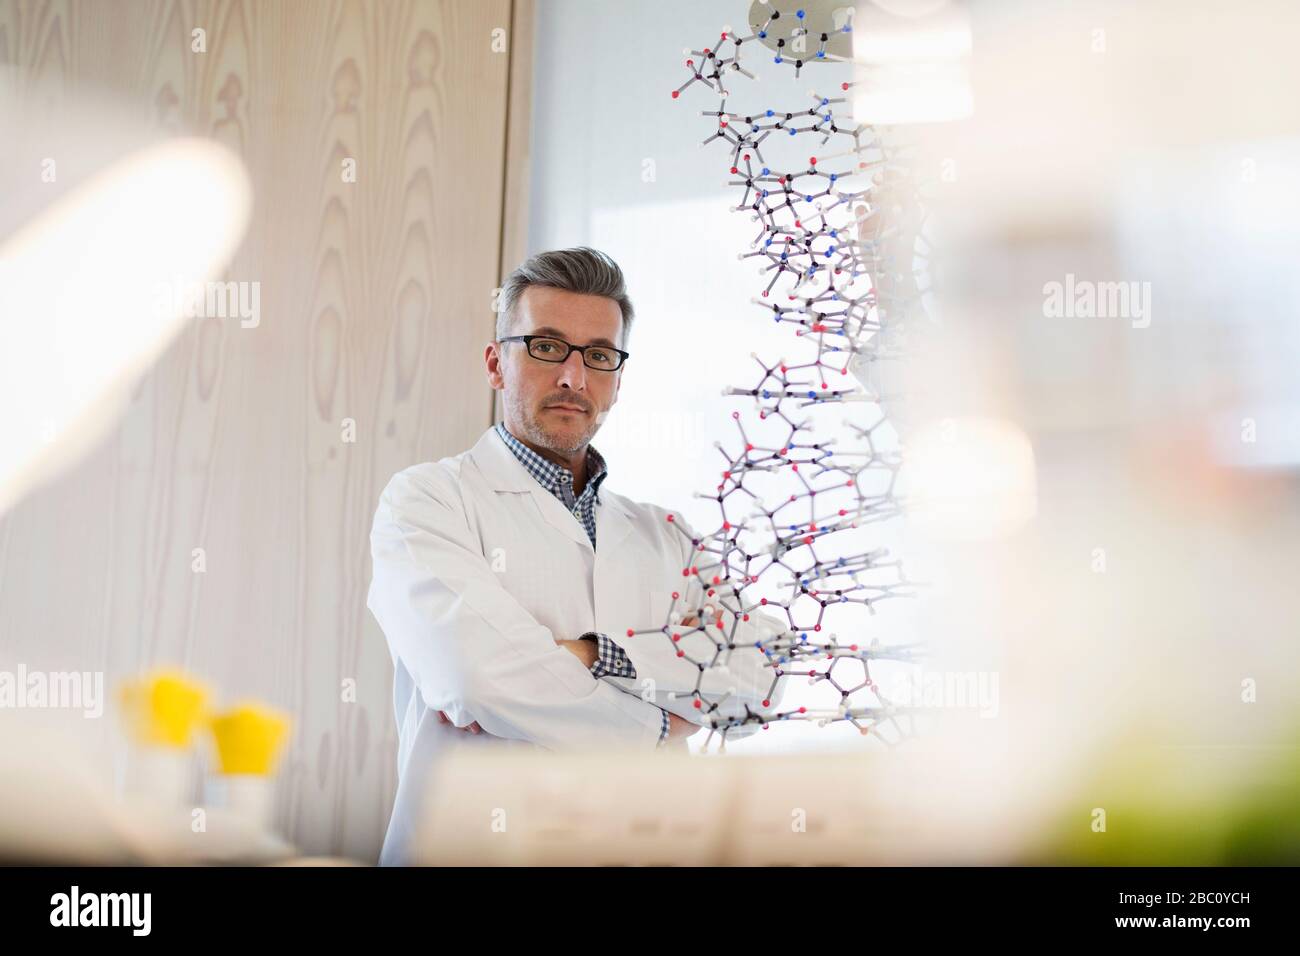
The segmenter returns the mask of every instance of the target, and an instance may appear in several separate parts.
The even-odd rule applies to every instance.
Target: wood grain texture
[[[533,79],[535,63],[533,54],[536,16],[536,0],[515,0],[512,6],[511,51],[507,107],[506,156],[502,212],[500,274],[501,283],[527,257],[529,193],[531,186],[531,131]],[[491,396],[491,414],[493,423],[503,421],[502,392],[492,391]]]
[[[196,318],[142,383],[117,433],[77,467],[0,518],[0,664],[105,670],[107,683],[160,663],[179,664],[213,683],[225,701],[256,697],[295,715],[295,734],[280,775],[277,817],[280,830],[307,852],[376,858],[395,789],[391,665],[381,633],[364,605],[371,572],[367,537],[379,492],[395,470],[466,449],[492,420],[480,353],[492,330],[491,296],[501,272],[509,54],[492,52],[492,30],[512,27],[510,0],[0,0],[0,64],[13,64],[22,92],[72,116],[89,95],[111,94],[158,130],[211,136],[242,155],[255,189],[253,224],[224,280],[260,283],[261,319],[257,328],[241,328],[238,319]],[[193,28],[207,30],[207,52],[190,52]],[[356,159],[357,182],[343,182],[342,162]],[[206,572],[190,570],[195,547],[206,552]],[[341,700],[345,680],[356,680],[356,704]],[[355,422],[355,441],[345,441],[345,420]]]

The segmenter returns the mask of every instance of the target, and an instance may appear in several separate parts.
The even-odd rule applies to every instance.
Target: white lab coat
[[[539,747],[551,750],[628,746],[652,753],[660,737],[663,708],[699,724],[704,720],[689,698],[699,672],[662,632],[628,637],[626,631],[666,625],[672,592],[690,583],[689,606],[699,607],[699,584],[682,569],[711,560],[666,521],[667,509],[626,499],[602,483],[596,510],[597,547],[594,551],[579,519],[533,478],[491,427],[471,449],[459,455],[409,467],[394,476],[381,495],[372,530],[373,577],[367,603],[386,636],[394,665],[394,704],[399,733],[398,790],[380,863],[407,862],[430,768],[449,745]],[[725,670],[707,669],[702,690],[709,701],[727,698],[723,711],[743,713],[743,706],[777,708],[782,686],[764,654],[750,646],[732,652]],[[556,640],[576,638],[588,631],[603,631],[625,649],[638,678],[597,678]],[[736,631],[738,646],[785,632],[785,618],[752,610]],[[683,646],[697,658],[711,647],[701,634],[683,638]],[[491,738],[459,731],[475,720]],[[438,723],[438,710],[448,713],[457,728]],[[758,725],[748,725],[727,739],[750,735]]]

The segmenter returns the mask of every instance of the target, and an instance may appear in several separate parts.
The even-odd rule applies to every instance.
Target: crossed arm
[[[773,713],[781,704],[787,682],[777,680],[776,658],[764,650],[775,638],[788,632],[788,622],[754,607],[734,616],[729,609],[741,603],[733,596],[725,603],[706,594],[700,578],[709,579],[717,559],[707,552],[696,552],[694,543],[700,536],[679,514],[674,514],[680,564],[677,609],[686,616],[671,631],[680,637],[676,642],[657,632],[617,638],[635,668],[636,678],[628,679],[616,675],[604,678],[631,693],[639,693],[647,680],[654,681],[656,703],[696,724],[706,722],[705,712],[712,711],[719,717],[739,717],[751,713]],[[728,740],[741,739],[759,731],[762,725],[758,721],[728,730]]]
[[[696,532],[678,515],[673,516],[680,533],[678,539],[679,569],[688,572],[680,578],[678,608],[684,615],[673,631],[680,639],[675,643],[662,633],[611,636],[600,634],[600,656],[607,659],[598,668],[596,640],[558,641],[596,675],[633,696],[653,687],[652,699],[670,715],[672,739],[693,735],[711,712],[721,717],[737,717],[752,713],[775,713],[781,705],[786,682],[778,680],[777,657],[762,650],[789,629],[786,621],[753,607],[737,616],[706,595],[694,570],[698,566],[704,579],[709,579],[711,556],[695,550]],[[756,721],[728,730],[729,740],[743,739],[759,731],[762,725]],[[713,656],[719,644],[729,644],[732,648],[723,650],[715,663]],[[730,608],[738,603],[734,598],[726,602]],[[708,617],[702,625],[697,613]]]
[[[559,639],[556,643],[574,655],[597,677],[602,676],[596,671],[600,656],[599,646],[595,640],[583,637],[583,639]],[[698,729],[695,725],[671,712],[666,712],[669,723],[666,743],[680,744]],[[477,721],[473,721],[467,726],[459,729],[471,734],[481,734],[485,732]],[[439,723],[456,726],[444,711],[438,711]],[[695,617],[683,621],[683,625],[692,626],[697,623]]]
[[[656,704],[641,699],[642,684],[617,676],[597,677],[597,641],[559,637],[541,624],[501,585],[466,521],[453,478],[442,470],[407,471],[397,474],[384,489],[371,533],[374,572],[367,603],[388,638],[393,656],[403,662],[428,706],[448,722],[471,732],[524,740],[555,750],[589,746],[655,746],[682,741],[697,730],[703,714],[692,706],[691,694],[697,687],[706,705],[721,700],[727,713],[775,707],[771,662],[751,644],[784,631],[784,622],[756,613],[749,622],[735,622],[736,650],[730,653],[726,668],[701,671],[676,656],[666,638],[653,633],[620,642],[640,682],[654,681]],[[697,585],[679,606],[696,609],[701,604]],[[688,568],[693,557],[689,540],[682,541],[682,566]],[[733,739],[757,731],[757,724],[732,732]],[[696,617],[685,617],[682,628],[699,626]]]
[[[402,660],[427,705],[461,728],[476,724],[482,732],[558,750],[592,747],[654,747],[683,736],[683,728],[657,706],[595,677],[582,662],[576,645],[592,643],[558,638],[506,591],[478,547],[464,515],[452,476],[439,469],[398,473],[383,491],[371,534],[374,575],[366,602],[387,637],[393,656]]]

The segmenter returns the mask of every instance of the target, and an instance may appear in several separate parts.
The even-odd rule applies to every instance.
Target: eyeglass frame
[[[584,366],[593,370],[605,372],[614,372],[622,368],[626,360],[630,357],[630,353],[611,346],[597,345],[580,346],[572,344],[563,339],[551,334],[528,334],[508,336],[497,340],[498,344],[517,340],[523,342],[530,357],[551,364],[564,364],[573,352],[577,351],[581,353]],[[531,342],[536,339],[549,339],[565,345],[569,350],[562,359],[552,360],[540,358],[531,352]],[[587,349],[599,349],[616,353],[620,357],[618,365],[611,369],[594,366],[588,362],[586,353]]]

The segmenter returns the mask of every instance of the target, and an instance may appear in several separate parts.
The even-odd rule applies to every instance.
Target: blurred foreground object
[[[1037,507],[1033,450],[1026,435],[1013,424],[991,419],[963,418],[928,424],[915,434],[908,447],[904,475],[910,480],[909,517],[919,532],[938,538],[977,540],[1009,536],[1033,518]]]
[[[1295,320],[1300,284],[1292,262],[1300,239],[1300,61],[1294,53],[1300,6],[1269,0],[1239,3],[1003,0],[971,4],[973,115],[964,121],[917,130],[923,167],[934,171],[935,298],[942,327],[909,369],[908,399],[920,422],[1000,421],[1016,441],[937,440],[920,477],[949,529],[1000,523],[1000,508],[984,508],[980,488],[1024,489],[1005,502],[1034,502],[1033,520],[996,535],[932,535],[909,565],[933,587],[920,608],[936,657],[997,674],[1006,764],[990,762],[992,739],[973,741],[971,772],[951,794],[958,802],[1001,777],[1004,805],[1042,828],[1018,839],[1013,858],[1050,863],[1231,864],[1295,861],[1295,790],[1278,782],[1295,778],[1300,649],[1295,640],[1300,572],[1300,327]]]
[[[121,122],[102,138],[106,116],[64,117],[57,124],[0,85],[0,208],[7,210],[0,218],[0,407],[8,410],[0,421],[0,514],[29,491],[73,464],[116,423],[137,381],[182,329],[186,321],[173,295],[165,306],[158,290],[220,275],[244,235],[251,209],[251,186],[240,160],[225,147],[205,139],[181,138],[148,144],[149,134]],[[63,192],[58,163],[63,162],[64,178],[100,157],[106,165]],[[119,149],[123,138],[136,141],[124,154],[112,156],[104,141],[111,139]],[[15,214],[32,212],[30,221],[14,223]],[[40,196],[55,196],[42,207]]]
[[[244,703],[216,716],[211,725],[220,764],[220,773],[209,778],[209,791],[216,802],[244,816],[249,823],[268,831],[273,821],[275,767],[290,725],[287,717],[255,703]]]
[[[291,860],[295,851],[288,842],[249,822],[244,812],[191,802],[168,809],[137,791],[114,793],[110,765],[77,735],[47,727],[33,727],[30,716],[0,713],[0,863],[15,864],[177,865],[203,863],[258,863]]]
[[[454,748],[430,773],[445,778],[429,790],[413,862],[424,865],[689,866],[1064,865],[1293,865],[1300,861],[1300,815],[1296,811],[1300,742],[1295,739],[1259,760],[1242,751],[1215,754],[1224,776],[1211,788],[1201,780],[1206,755],[1194,748],[1154,747],[1140,743],[1094,755],[1077,785],[1054,797],[1035,799],[1013,776],[1031,755],[1008,753],[985,737],[981,751],[988,763],[979,767],[966,744],[880,753],[774,757],[611,754],[499,753],[475,747]],[[1103,830],[1095,827],[1097,801],[1110,809]],[[1145,737],[1150,728],[1134,725],[1135,737]]]
[[[192,745],[195,730],[202,726],[209,691],[197,682],[177,671],[160,671],[150,675],[124,682],[119,690],[122,722],[128,737],[121,780],[123,792],[154,803],[162,810],[176,810],[192,800],[194,762]]]
[[[945,122],[969,117],[975,109],[969,75],[969,59],[972,47],[970,20],[965,0],[863,0],[857,4],[853,27],[853,58],[856,64],[853,115],[857,121],[874,125]]]
[[[445,775],[425,813],[416,863],[447,865],[832,865],[893,862],[914,857],[922,845],[916,829],[917,811],[897,801],[899,789],[880,785],[881,763],[858,755],[814,757],[692,757],[688,755],[586,754],[501,754],[466,748],[449,756],[433,772]]]
[[[191,744],[194,730],[201,725],[209,691],[179,672],[161,671],[151,677],[123,682],[119,695],[125,725],[131,740],[141,745],[185,748]]]
[[[113,760],[97,742],[89,721],[67,721],[55,710],[0,711],[0,861],[12,863],[121,864],[252,863],[292,860],[294,848],[272,832],[275,767],[291,723],[287,716],[251,701],[212,716],[207,708],[213,692],[191,676],[177,670],[159,670],[122,683],[117,694],[125,740]],[[199,797],[199,767],[207,756],[210,729],[220,773],[209,776],[204,800]]]

